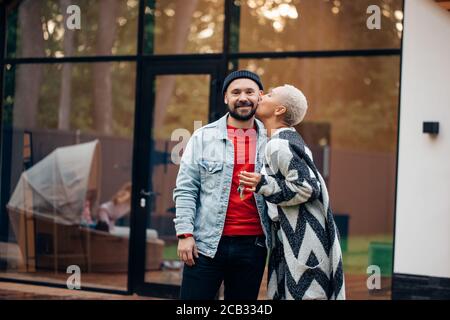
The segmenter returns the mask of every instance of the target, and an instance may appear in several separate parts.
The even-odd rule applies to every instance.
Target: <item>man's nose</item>
[[[241,93],[238,98],[239,101],[248,101],[248,95],[245,93]]]

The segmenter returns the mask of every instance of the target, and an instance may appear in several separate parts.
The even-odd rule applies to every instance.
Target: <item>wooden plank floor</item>
[[[143,298],[145,297],[113,295],[75,290],[58,289],[41,286],[29,286],[6,282],[0,282],[0,299],[131,299]],[[389,300],[391,295],[389,278],[383,280],[382,285],[383,290],[380,290],[375,293],[370,293],[366,287],[366,282],[367,276],[363,275],[352,275],[346,274],[346,289],[347,299],[352,300]],[[92,286],[113,289],[125,290],[126,286],[126,274],[82,274],[81,280],[83,286]],[[68,276],[66,273],[35,272],[37,273],[0,273],[1,277],[40,281],[50,281],[64,284]],[[178,284],[181,282],[181,275],[179,271],[159,271],[147,273],[147,279],[152,279],[152,282]],[[265,273],[258,299],[264,300],[266,296],[267,275]],[[27,287],[34,287],[39,289],[30,289]]]
[[[82,290],[72,290],[55,288],[40,286],[22,284],[6,282],[0,282],[0,300],[153,300],[152,298],[133,295],[122,295],[102,293],[84,291]]]
[[[100,299],[127,299],[131,296],[113,296],[105,294],[95,295],[86,291],[57,289],[41,286],[29,286],[38,289],[28,290],[26,286],[8,282],[0,282],[0,299],[19,297],[26,299],[52,298],[59,299],[89,299],[97,297]],[[370,294],[366,286],[367,275],[345,274],[347,300],[390,299],[391,295],[390,288],[390,278],[383,279],[382,284],[382,290]],[[109,289],[121,290],[125,291],[127,286],[127,277],[126,273],[82,273],[81,278],[82,286]],[[67,279],[69,275],[64,272],[60,272],[42,271],[30,273],[26,273],[14,271],[0,272],[0,277],[13,279],[30,280],[44,282],[51,282],[65,285]],[[146,281],[151,282],[181,285],[181,270],[166,269],[159,271],[150,271],[146,273]],[[20,254],[17,245],[7,244],[0,242],[0,257],[8,261],[8,269],[17,271],[17,267],[20,263]],[[264,300],[266,296],[267,274],[266,268],[258,299]]]

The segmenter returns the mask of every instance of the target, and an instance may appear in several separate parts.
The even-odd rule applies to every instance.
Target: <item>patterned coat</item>
[[[255,191],[264,196],[267,202],[270,216],[273,221],[272,234],[272,245],[269,262],[268,295],[270,299],[296,300],[309,299],[345,299],[345,291],[341,249],[339,242],[339,236],[329,204],[329,197],[325,183],[313,162],[311,152],[304,142],[301,136],[292,128],[284,128],[277,131],[267,144],[265,154],[265,171]]]

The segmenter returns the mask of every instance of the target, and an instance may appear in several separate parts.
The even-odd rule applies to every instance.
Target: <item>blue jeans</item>
[[[224,283],[224,296],[225,300],[255,300],[257,299],[266,263],[267,250],[265,246],[265,240],[263,236],[237,236],[231,237],[227,236],[223,236],[219,243],[217,252],[214,258],[210,258],[199,253],[199,258],[195,258],[195,264],[191,267],[184,265],[182,285],[180,295],[180,299],[187,300],[214,300],[223,281]]]

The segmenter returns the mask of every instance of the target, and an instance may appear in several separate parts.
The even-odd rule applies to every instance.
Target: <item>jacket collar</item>
[[[225,115],[218,120],[216,121],[217,125],[219,137],[221,139],[227,139],[228,135],[227,130],[227,121],[229,114],[230,113],[226,113]],[[258,132],[258,139],[259,139],[266,136],[265,128],[262,122],[257,119],[255,119],[257,134]]]

